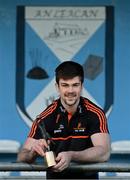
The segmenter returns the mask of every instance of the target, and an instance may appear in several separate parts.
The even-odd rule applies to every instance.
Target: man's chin
[[[77,102],[75,101],[66,101],[66,103],[68,106],[72,106]]]

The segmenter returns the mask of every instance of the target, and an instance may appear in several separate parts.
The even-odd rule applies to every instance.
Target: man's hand
[[[71,159],[71,152],[69,151],[67,152],[60,152],[56,158],[55,161],[56,159],[57,164],[56,165],[52,167],[52,170],[55,172],[60,172],[67,168],[69,166]]]
[[[31,149],[31,151],[35,152],[39,155],[41,156],[45,156],[45,153],[46,149],[48,146],[47,142],[43,139],[38,139],[40,140],[35,140],[35,141],[32,146]]]
[[[47,147],[48,147],[48,145],[46,141],[47,140],[42,139],[36,140],[38,139],[31,138],[29,137],[26,141],[22,148],[18,154],[17,159],[18,162],[25,162],[32,163],[35,159],[38,156],[36,155],[45,156],[45,152]]]

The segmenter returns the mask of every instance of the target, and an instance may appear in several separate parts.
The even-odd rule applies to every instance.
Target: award
[[[53,151],[50,150],[50,147],[48,143],[48,147],[46,149],[45,156],[45,160],[48,168],[49,167],[54,166],[56,164],[55,160],[55,156]],[[42,128],[39,124],[39,127],[43,137],[46,141],[47,143],[47,139],[48,140],[50,136],[49,135],[46,131],[44,124],[43,124]]]
[[[47,151],[46,152],[45,158],[47,166],[50,167],[56,165],[54,152],[49,150]]]

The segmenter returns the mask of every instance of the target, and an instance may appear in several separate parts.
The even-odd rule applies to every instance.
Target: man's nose
[[[69,92],[73,92],[73,86],[69,86],[68,89]]]

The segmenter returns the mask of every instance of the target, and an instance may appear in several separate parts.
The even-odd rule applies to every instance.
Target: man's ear
[[[57,82],[56,81],[55,86],[58,93],[59,91],[59,86]]]
[[[81,85],[82,91],[83,89],[83,82]]]

